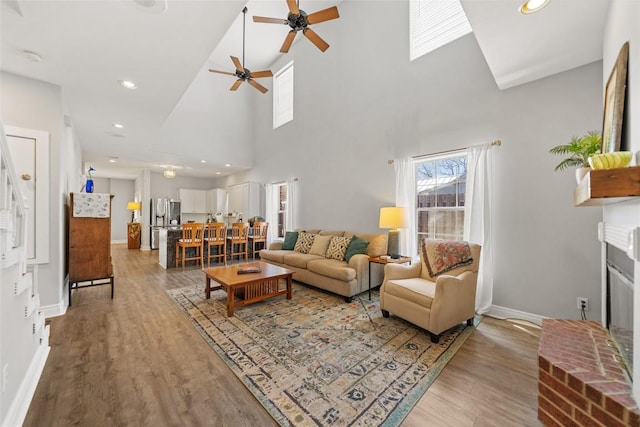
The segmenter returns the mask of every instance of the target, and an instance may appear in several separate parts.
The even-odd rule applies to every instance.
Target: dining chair
[[[183,269],[185,261],[195,260],[197,262],[199,261],[200,265],[203,266],[203,256],[202,251],[204,228],[204,223],[186,223],[182,225],[182,234],[180,239],[176,243],[176,253],[175,258],[177,267],[180,261],[182,262]],[[187,257],[187,248],[194,248],[194,256]]]
[[[248,261],[248,237],[249,227],[248,223],[240,222],[232,223],[231,232],[227,237],[227,242],[230,246],[229,255],[232,261],[234,257],[244,255],[245,261]]]
[[[249,234],[248,239],[251,244],[250,246],[251,248],[252,258],[255,258],[260,249],[266,249],[267,233],[269,224],[266,222],[261,222],[255,221],[252,228],[252,232]],[[261,244],[259,249],[255,246]]]
[[[211,258],[222,260],[225,266],[227,264],[226,257],[226,240],[227,228],[225,224],[221,222],[214,222],[205,224],[205,229],[203,247],[203,253],[206,247],[206,258],[208,262],[208,266],[210,266]],[[212,253],[212,248],[216,248],[214,253]]]

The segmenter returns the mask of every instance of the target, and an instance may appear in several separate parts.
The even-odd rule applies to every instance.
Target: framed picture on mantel
[[[605,88],[602,140],[602,153],[620,151],[621,147],[621,140],[623,125],[623,120],[627,75],[627,66],[629,50],[629,43],[625,42],[620,50],[617,58]]]

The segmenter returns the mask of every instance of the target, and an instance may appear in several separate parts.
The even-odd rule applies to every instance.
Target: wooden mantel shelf
[[[577,187],[574,194],[574,202],[575,206],[596,206],[620,202],[633,197],[640,197],[640,166],[633,166],[631,167],[589,171]]]

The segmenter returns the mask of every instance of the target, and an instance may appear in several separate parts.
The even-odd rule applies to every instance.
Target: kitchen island
[[[159,228],[159,264],[166,269],[175,267],[176,245],[177,241],[181,238],[182,233],[180,225],[173,227]]]

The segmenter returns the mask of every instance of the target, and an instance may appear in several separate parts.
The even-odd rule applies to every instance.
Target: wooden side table
[[[128,239],[128,249],[139,249],[140,247],[141,227],[140,223],[133,222],[128,224],[128,233],[127,231]]]
[[[371,300],[371,265],[372,263],[384,265],[391,263],[396,264],[404,264],[408,263],[411,264],[413,258],[405,256],[399,256],[401,257],[396,259],[392,258],[384,259],[379,256],[375,257],[369,257],[369,290],[368,288],[369,295],[369,300]]]

